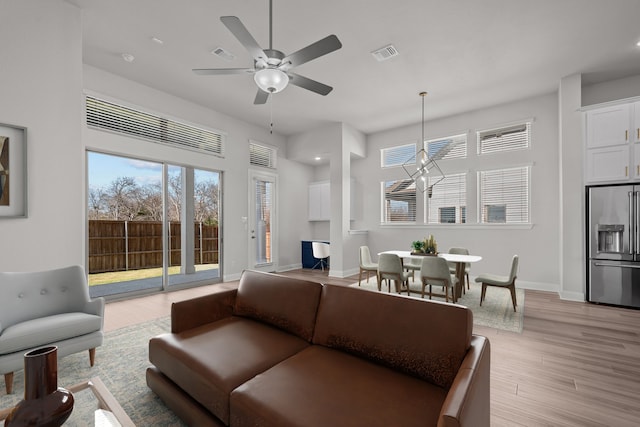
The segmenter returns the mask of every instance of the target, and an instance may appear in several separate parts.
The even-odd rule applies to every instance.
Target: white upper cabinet
[[[627,144],[630,139],[630,116],[631,104],[621,104],[587,112],[587,125],[586,129],[587,137],[587,148],[594,148],[607,146]]]
[[[634,163],[632,167],[633,171],[632,172],[635,180],[640,179],[640,143],[636,143],[635,145],[634,143]]]
[[[634,117],[632,131],[632,137],[631,137],[634,142],[640,142],[640,102],[637,102],[633,104],[634,113]]]
[[[624,145],[620,146],[606,147],[587,150],[586,166],[587,182],[591,183],[606,182],[617,182],[624,181],[629,179],[629,147]]]
[[[331,213],[330,186],[329,180],[324,182],[317,182],[309,184],[309,204],[308,217],[309,221],[329,221]]]
[[[593,110],[586,112],[586,143],[585,166],[585,180],[587,184],[635,181],[640,180],[640,102],[615,105]]]

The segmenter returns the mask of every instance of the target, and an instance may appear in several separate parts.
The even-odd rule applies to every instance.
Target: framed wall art
[[[27,218],[27,129],[24,127],[0,123],[0,219],[5,218]]]

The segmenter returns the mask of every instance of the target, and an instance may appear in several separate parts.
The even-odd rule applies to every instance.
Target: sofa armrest
[[[460,427],[465,426],[490,427],[490,347],[489,340],[484,336],[473,335],[471,339],[471,346],[456,376],[441,410],[437,427]]]
[[[173,303],[171,307],[171,333],[178,333],[209,323],[228,317],[232,316],[237,292],[237,288],[178,302]]]

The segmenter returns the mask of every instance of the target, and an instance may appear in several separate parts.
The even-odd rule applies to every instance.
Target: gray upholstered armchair
[[[84,269],[78,265],[49,271],[12,273],[0,271],[0,374],[4,374],[7,395],[13,391],[13,372],[24,367],[24,354],[33,349],[47,345],[54,345],[58,347],[58,356],[61,357],[85,350],[89,350],[90,364],[94,365],[95,349],[103,343],[104,298],[90,299]]]

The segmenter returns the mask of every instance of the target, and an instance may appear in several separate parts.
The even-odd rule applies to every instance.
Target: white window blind
[[[254,142],[250,142],[249,148],[250,162],[251,165],[258,166],[275,169],[276,167],[277,150],[274,148],[259,144]]]
[[[524,149],[530,147],[531,127],[531,122],[514,125],[495,129],[477,131],[478,154],[487,154]]]
[[[529,190],[530,166],[513,168],[483,171],[478,172],[479,187],[480,191],[479,198],[480,223],[530,223],[529,208]]]
[[[103,130],[107,130],[156,142],[218,155],[223,155],[224,134],[203,129],[123,106],[90,96],[86,96],[86,118],[88,126]]]
[[[416,189],[415,182],[409,179],[398,180],[382,182],[383,203],[382,210],[382,223],[416,222]]]
[[[428,204],[428,223],[436,224],[439,223],[466,223],[466,173],[448,175],[440,182],[433,186],[433,191],[431,199],[426,199]],[[430,178],[427,183],[431,186],[440,178]]]
[[[416,155],[416,144],[408,144],[406,145],[398,146],[381,149],[381,167],[385,167],[402,166],[402,164]]]
[[[436,160],[441,160],[459,158],[467,158],[467,133],[458,135],[442,138],[425,141],[425,148],[430,158],[434,158]]]

